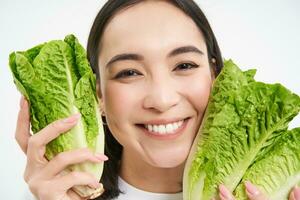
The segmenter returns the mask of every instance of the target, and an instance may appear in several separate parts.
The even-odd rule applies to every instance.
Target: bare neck
[[[142,190],[150,192],[159,193],[177,193],[182,191],[182,179],[183,175],[184,163],[174,168],[160,168],[152,166],[142,160],[137,160],[130,155],[130,154],[125,151],[123,151],[121,162],[120,175],[126,182],[135,187]]]

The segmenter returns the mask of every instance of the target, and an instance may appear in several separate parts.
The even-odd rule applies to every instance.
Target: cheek
[[[136,105],[137,104],[136,99],[136,93],[125,84],[123,84],[111,82],[111,83],[107,84],[104,90],[103,100],[105,105],[105,111],[107,114],[109,118],[113,118],[115,122],[124,122],[124,120],[128,120],[130,118],[130,114]]]
[[[115,83],[117,82],[107,82],[103,89],[103,95],[104,111],[106,116],[106,120],[109,127],[112,133],[117,140],[120,144],[125,145],[128,132],[124,133],[124,130],[128,129],[133,109],[136,109],[137,101],[136,96],[136,92],[134,88],[129,88],[129,86],[125,84]]]
[[[199,76],[189,80],[189,81],[186,82],[185,89],[186,94],[185,95],[194,108],[195,109],[196,109],[199,115],[202,115],[207,105],[209,97],[212,84],[212,79],[209,75],[207,76]]]

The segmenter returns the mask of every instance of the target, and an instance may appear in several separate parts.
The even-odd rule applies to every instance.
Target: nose
[[[166,77],[160,76],[160,78],[157,78],[149,83],[147,89],[147,91],[145,91],[146,95],[144,99],[143,104],[144,108],[154,110],[158,112],[164,112],[170,109],[178,104],[180,100],[180,94],[174,80],[173,81],[170,77]]]

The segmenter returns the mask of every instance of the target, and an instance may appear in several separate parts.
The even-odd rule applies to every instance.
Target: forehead
[[[121,53],[128,52],[128,50],[135,51],[147,50],[160,51],[184,45],[194,45],[205,50],[205,42],[200,30],[198,28],[192,19],[177,7],[165,1],[144,1],[117,13],[108,24],[105,29],[100,43],[101,53],[105,57],[117,53]]]

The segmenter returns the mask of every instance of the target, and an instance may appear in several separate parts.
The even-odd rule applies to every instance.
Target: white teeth
[[[173,129],[176,129],[180,127],[182,125],[178,123],[173,123],[172,127],[173,125]]]
[[[165,134],[166,132],[166,127],[163,125],[159,125],[159,130],[157,131],[161,134]]]
[[[153,131],[156,132],[158,132],[158,126],[154,125],[153,127]],[[151,126],[151,125],[150,124],[150,126]]]
[[[173,123],[171,123],[163,125],[153,125],[147,124],[149,125],[144,125],[148,130],[149,131],[154,133],[163,135],[165,134],[174,133],[178,128],[182,126],[183,122],[183,120]]]
[[[171,124],[167,124],[166,128],[166,132],[172,132],[173,128],[173,127]],[[175,126],[174,127],[176,129]]]
[[[149,125],[147,125],[147,127],[149,131],[153,131],[153,126]]]

